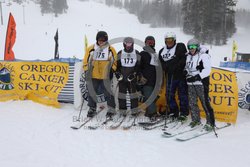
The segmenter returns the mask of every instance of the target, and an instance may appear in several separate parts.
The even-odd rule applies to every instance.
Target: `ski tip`
[[[71,129],[76,130],[80,128],[77,127],[71,126]]]

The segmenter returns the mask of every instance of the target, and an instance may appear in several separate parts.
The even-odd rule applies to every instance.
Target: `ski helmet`
[[[123,45],[125,49],[125,50],[130,51],[134,50],[133,49],[134,43],[134,39],[131,37],[126,37],[126,39],[125,37],[123,41]]]
[[[150,46],[154,48],[155,46],[155,38],[152,36],[147,36],[145,39],[145,44]]]
[[[108,36],[106,32],[104,31],[99,31],[96,36],[96,41],[100,40],[98,39],[103,39],[105,42],[108,41]]]
[[[173,32],[170,32],[166,33],[164,37],[165,39],[170,38],[174,38],[172,39],[176,40],[176,34]]]
[[[195,49],[199,50],[200,44],[198,40],[196,39],[190,39],[187,44],[188,49]]]

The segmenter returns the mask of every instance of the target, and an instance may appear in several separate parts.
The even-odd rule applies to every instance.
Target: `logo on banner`
[[[245,86],[245,88],[240,89],[239,95],[239,99],[238,106],[243,109],[249,109],[250,105],[250,81],[248,81],[248,82]]]
[[[12,70],[13,72],[13,67],[10,66],[6,67],[1,64],[0,65],[0,90],[12,90],[14,88],[13,81],[11,75]]]

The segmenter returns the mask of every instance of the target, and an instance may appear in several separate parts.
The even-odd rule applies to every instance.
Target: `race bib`
[[[154,53],[156,54],[150,53],[151,57],[150,65],[157,66],[158,66],[158,54]]]
[[[97,47],[96,49],[95,47],[93,58],[93,60],[99,61],[108,60],[109,56],[109,47],[101,48]]]
[[[165,46],[161,54],[162,57],[165,62],[170,60],[174,58],[175,56],[176,44],[173,48],[169,49],[168,50],[166,46]]]
[[[121,65],[124,67],[134,67],[136,63],[137,59],[136,53],[134,49],[134,51],[130,53],[128,53],[124,51],[122,51],[121,56]]]

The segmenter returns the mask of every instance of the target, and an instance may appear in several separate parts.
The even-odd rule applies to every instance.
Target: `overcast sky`
[[[238,2],[236,6],[238,8],[250,9],[250,0],[238,0]]]

